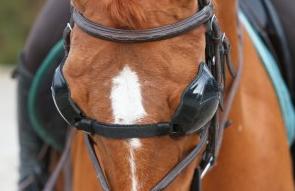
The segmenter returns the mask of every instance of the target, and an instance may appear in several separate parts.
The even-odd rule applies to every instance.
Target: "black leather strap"
[[[77,123],[76,122],[75,127],[79,129],[87,132],[91,134],[98,134],[105,137],[121,139],[132,138],[142,138],[153,137],[158,136],[169,135],[173,134],[173,130],[172,126],[168,123],[159,123],[155,124],[139,125],[141,124],[133,125],[127,125],[105,124],[92,120],[83,119]]]
[[[156,184],[156,186],[150,191],[155,191],[164,190],[167,186],[173,182],[173,181],[186,167],[193,162],[200,153],[205,150],[206,144],[207,146],[208,132],[209,126],[205,127],[200,136],[201,136],[201,141],[184,159],[180,162],[167,174],[165,176],[161,181]]]
[[[89,135],[85,134],[84,139],[86,145],[88,150],[89,156],[94,166],[96,173],[98,179],[103,190],[104,191],[110,191],[110,188],[104,173],[102,169],[98,159],[95,152],[93,145],[91,142],[91,139]]]
[[[210,1],[209,3],[200,10],[190,17],[176,23],[168,25],[150,29],[140,30],[130,30],[118,29],[105,26],[92,22],[75,9],[73,9],[72,17],[75,24],[85,32],[94,37],[110,41],[126,43],[146,42],[157,41],[172,38],[176,36],[180,35],[200,26],[205,23],[208,22],[213,15],[213,7]]]
[[[151,191],[158,191],[162,190],[172,183],[175,178],[190,164],[192,163],[201,152],[205,151],[205,148],[207,144],[209,126],[208,126],[202,131],[201,136],[201,142],[180,162],[170,171],[165,175],[165,177],[152,188]],[[99,161],[97,157],[92,142],[91,144],[91,139],[89,135],[85,133],[84,140],[85,142],[88,150],[89,156],[94,166],[97,176],[98,179],[103,189],[103,191],[110,191],[110,188],[106,177],[102,169]],[[200,179],[200,172],[197,178]]]
[[[193,179],[191,187],[191,191],[201,191],[202,187],[201,189],[201,171],[200,169],[196,169],[194,173]]]

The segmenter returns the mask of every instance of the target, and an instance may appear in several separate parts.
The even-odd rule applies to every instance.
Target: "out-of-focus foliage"
[[[29,31],[31,26],[41,7],[45,0],[1,0],[0,5],[0,64],[13,64],[17,63],[19,54],[24,44],[25,39]]]

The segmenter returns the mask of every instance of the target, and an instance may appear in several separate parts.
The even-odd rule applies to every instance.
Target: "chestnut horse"
[[[201,27],[182,35],[167,40],[148,43],[131,44],[115,43],[95,38],[84,32],[78,27],[74,27],[71,36],[71,48],[63,69],[64,74],[71,92],[71,97],[87,116],[105,123],[135,124],[145,124],[169,121],[174,113],[179,103],[182,93],[197,72],[200,61],[204,58],[205,48],[205,27]],[[293,190],[291,163],[286,135],[278,101],[269,77],[263,67],[247,34],[243,30],[243,55],[244,67],[242,76],[241,85],[231,110],[230,118],[233,122],[232,126],[225,131],[224,138],[217,165],[203,180],[203,189],[207,191],[255,190],[282,191],[289,191]],[[139,139],[111,139],[100,136],[93,136],[95,151],[112,190],[134,191],[149,190],[193,148],[199,142],[199,134],[192,134],[175,139],[167,136]],[[131,0],[73,0],[72,5],[93,22],[116,28],[145,29],[174,23],[190,16],[195,13],[198,8],[198,3],[194,0],[143,0],[139,1]],[[88,155],[84,142],[83,133],[76,132],[72,145],[73,190],[101,190],[101,185],[97,180],[95,171]],[[219,22],[230,39],[233,51],[232,56],[234,63],[238,63],[238,42],[237,9],[236,0],[216,0],[215,4]],[[191,164],[168,186],[166,190],[189,190],[194,172],[200,161],[200,157]]]

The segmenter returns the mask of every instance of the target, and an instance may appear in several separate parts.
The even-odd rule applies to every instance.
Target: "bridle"
[[[211,3],[205,5],[201,10],[190,17],[176,23],[169,25],[159,27],[150,29],[140,30],[125,30],[107,27],[93,22],[83,16],[80,12],[75,9],[73,11],[72,18],[76,25],[91,36],[102,39],[115,42],[128,43],[139,43],[156,41],[168,39],[180,35],[189,31],[197,27],[198,27],[213,16],[213,11]]]
[[[128,30],[112,28],[97,24],[84,17],[79,11],[73,8],[71,23],[66,26],[64,34],[66,59],[70,49],[70,33],[74,24],[91,36],[105,40],[120,43],[140,43],[163,40],[175,37],[190,31],[205,24],[207,28],[206,35],[206,62],[201,64],[200,70],[198,76],[202,76],[205,79],[196,78],[184,93],[179,109],[170,123],[162,123],[143,125],[129,125],[107,124],[96,121],[88,118],[71,99],[68,87],[62,73],[63,62],[56,70],[52,87],[53,97],[56,105],[61,115],[69,124],[69,125],[86,132],[85,137],[85,141],[99,181],[104,191],[111,190],[106,177],[97,158],[90,135],[97,134],[107,137],[119,139],[151,137],[167,135],[174,137],[199,132],[201,141],[187,156],[165,175],[151,190],[156,191],[165,189],[188,165],[192,163],[201,152],[202,154],[202,160],[195,172],[192,186],[192,190],[200,190],[200,180],[214,164],[219,150],[224,129],[226,125],[227,115],[220,119],[218,108],[228,114],[239,81],[240,67],[237,75],[236,75],[230,59],[230,46],[228,38],[221,31],[214,13],[211,1],[205,0],[199,0],[199,11],[190,17],[174,24],[164,26],[150,29],[140,30]],[[193,100],[199,104],[198,100],[191,92],[196,90],[192,87],[204,84],[204,87],[209,87],[212,102],[205,106],[212,109],[208,111],[197,108],[200,105],[190,106],[186,103],[186,99]],[[225,80],[225,64],[234,80],[230,93],[229,99],[224,107],[224,100],[223,95]],[[190,120],[190,110],[197,111],[198,116],[193,116]],[[198,92],[203,96],[209,96],[204,92]],[[204,123],[203,118],[208,118]]]

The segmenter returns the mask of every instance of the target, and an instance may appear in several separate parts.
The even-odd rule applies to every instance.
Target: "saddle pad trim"
[[[46,75],[47,72],[49,67],[50,67],[54,60],[55,60],[62,54],[64,49],[63,46],[63,40],[60,40],[53,46],[44,60],[41,64],[40,67],[36,73],[32,82],[32,84],[29,92],[28,101],[28,108],[27,108],[29,115],[30,120],[33,128],[42,139],[48,144],[52,146],[56,149],[58,150],[62,150],[64,146],[59,144],[43,130],[41,121],[40,120],[37,116],[36,106],[35,108],[37,92],[39,88],[40,84],[40,80],[41,80],[43,75]]]
[[[258,53],[271,80],[278,98],[285,125],[287,129],[288,141],[290,146],[294,142],[295,136],[295,110],[291,98],[290,94],[281,74],[276,61],[261,39],[256,32],[242,11],[239,11],[239,18],[241,22],[244,26],[248,33]]]

